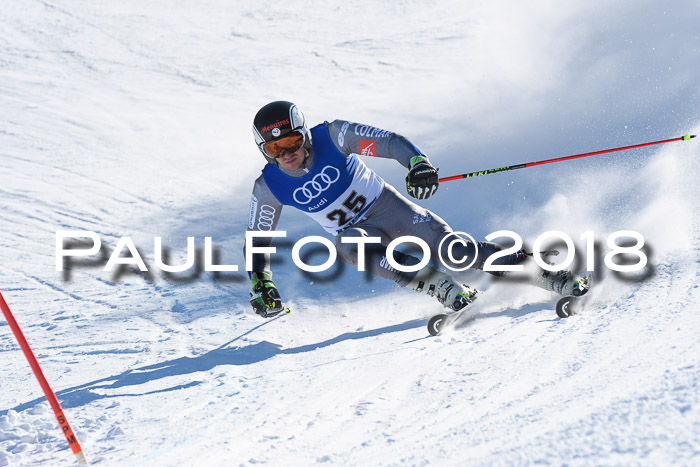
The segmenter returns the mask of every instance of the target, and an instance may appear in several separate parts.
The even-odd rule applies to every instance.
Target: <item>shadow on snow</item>
[[[424,326],[426,321],[419,319],[375,329],[346,333],[322,342],[284,349],[279,344],[263,341],[242,347],[228,347],[229,345],[274,320],[274,319],[261,324],[221,346],[202,355],[191,357],[182,357],[167,361],[132,369],[115,376],[111,376],[60,391],[56,394],[63,408],[79,407],[97,400],[118,397],[140,396],[150,394],[162,393],[191,387],[201,384],[201,380],[157,390],[132,394],[100,394],[94,390],[111,390],[140,385],[168,377],[184,375],[210,370],[220,365],[248,365],[258,363],[280,355],[294,355],[325,348],[344,341],[355,340],[408,330]],[[43,397],[15,406],[12,410],[22,411],[46,400]],[[0,411],[0,415],[6,414],[9,409]]]

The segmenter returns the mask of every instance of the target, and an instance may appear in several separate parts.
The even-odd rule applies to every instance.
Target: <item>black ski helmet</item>
[[[257,113],[254,119],[253,128],[256,144],[268,162],[275,163],[275,159],[268,156],[263,149],[262,144],[282,138],[292,132],[296,131],[300,133],[304,136],[304,146],[308,151],[311,147],[311,136],[306,125],[305,117],[295,104],[287,101],[274,101],[262,107]]]

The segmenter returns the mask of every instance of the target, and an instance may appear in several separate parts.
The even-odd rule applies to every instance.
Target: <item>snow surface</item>
[[[556,319],[550,294],[521,284],[488,282],[480,273],[464,273],[464,280],[487,290],[479,310],[444,336],[429,338],[424,324],[441,307],[434,300],[338,265],[331,276],[305,276],[290,262],[290,245],[302,236],[323,234],[301,214],[286,210],[281,221],[289,236],[274,268],[276,282],[294,313],[266,322],[250,312],[246,273],[182,273],[169,278],[153,268],[153,237],[162,236],[174,264],[184,261],[187,236],[194,236],[199,250],[210,235],[223,263],[243,265],[241,250],[252,183],[263,163],[249,129],[257,108],[274,99],[297,101],[311,123],[342,118],[403,133],[428,153],[442,176],[700,132],[700,5],[697,1],[583,2],[349,2],[148,2],[32,1],[6,0],[0,10],[0,287],[35,352],[91,462],[100,465],[428,465],[516,465],[541,463],[579,465],[697,465],[700,461],[700,340],[698,139],[443,184],[435,197],[422,203],[456,227],[480,238],[502,228],[518,232],[528,244],[548,229],[564,230],[582,249],[581,233],[593,230],[599,242],[598,282],[585,313],[569,320]],[[72,465],[75,461],[6,322],[0,319],[0,465]],[[80,261],[67,274],[55,271],[55,234],[59,230],[97,231],[109,255],[121,237],[130,236],[151,268],[151,275],[105,273],[103,260]],[[607,235],[619,230],[638,230],[647,241],[651,262],[648,276],[616,279],[602,263]],[[400,188],[406,172],[390,160],[367,161],[388,181]]]

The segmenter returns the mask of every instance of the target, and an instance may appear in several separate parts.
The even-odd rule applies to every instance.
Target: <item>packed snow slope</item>
[[[302,236],[324,234],[303,215],[286,209],[280,227],[288,231],[274,262],[275,281],[293,313],[267,322],[253,314],[247,301],[249,285],[241,253],[252,185],[264,163],[249,131],[256,110],[273,99],[296,101],[311,124],[340,117],[404,134],[423,149],[444,176],[700,132],[700,6],[697,1],[583,2],[368,2],[169,2],[7,1],[0,10],[0,286],[92,462],[98,465],[448,465],[599,464],[694,465],[700,462],[699,139],[441,184],[435,197],[420,203],[478,239],[504,228],[518,233],[528,245],[547,230],[561,230],[576,242],[576,265],[586,268],[585,232],[594,231],[597,283],[583,314],[563,321],[555,316],[552,295],[520,283],[490,281],[477,271],[459,277],[486,292],[469,318],[439,338],[427,337],[426,320],[442,309],[435,300],[337,265],[327,274],[305,275],[291,262],[291,245]],[[74,461],[30,368],[3,318],[0,329],[0,465],[72,465]],[[154,237],[162,237],[171,264],[185,263],[187,237],[193,237],[200,256],[210,236],[221,264],[238,264],[240,271],[215,274],[197,268],[167,276],[154,267]],[[650,264],[640,273],[614,275],[604,263],[609,235],[630,229],[643,235]],[[56,231],[95,231],[104,247],[98,256],[73,261],[71,270],[56,272]],[[131,238],[150,271],[103,269],[122,236]],[[366,160],[390,183],[402,189],[406,170],[390,160]]]

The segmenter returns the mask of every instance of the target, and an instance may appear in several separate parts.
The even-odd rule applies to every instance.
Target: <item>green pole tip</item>
[[[683,136],[683,140],[686,141],[690,140],[691,138],[695,138],[696,136],[697,135],[693,135],[685,134],[687,135]]]

